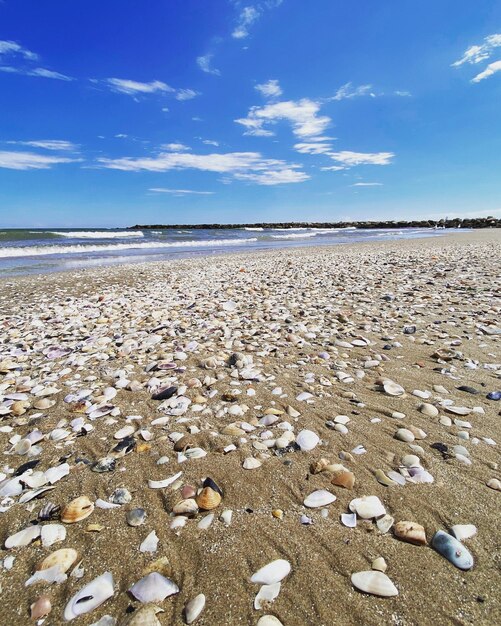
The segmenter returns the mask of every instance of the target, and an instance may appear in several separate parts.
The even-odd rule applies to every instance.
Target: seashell
[[[43,521],[55,519],[59,516],[60,510],[60,506],[55,504],[51,502],[47,502],[40,510],[38,514],[38,519]]]
[[[229,509],[225,509],[221,514],[219,519],[226,525],[224,526],[230,526],[232,521],[233,511]]]
[[[51,612],[52,606],[51,602],[50,597],[46,595],[42,595],[32,604],[30,608],[31,614],[31,619],[36,620],[46,617]]]
[[[185,606],[184,611],[185,619],[187,624],[192,624],[200,615],[205,607],[206,599],[204,594],[198,594],[197,596],[188,602]]]
[[[179,587],[171,580],[163,576],[157,572],[152,572],[141,579],[132,586],[129,591],[136,599],[143,603],[156,602],[160,602],[170,596],[179,592]]]
[[[41,530],[41,541],[43,547],[49,547],[55,543],[62,541],[66,538],[66,528],[60,524],[49,524],[43,526]]]
[[[154,489],[165,488],[169,486],[173,483],[180,478],[183,472],[181,471],[168,478],[161,481],[156,481],[148,480],[148,486]]]
[[[194,515],[198,512],[199,508],[195,499],[190,498],[179,501],[176,505],[175,504],[172,510],[174,514],[179,515],[185,515],[189,516]]]
[[[356,514],[354,513],[348,514],[345,513],[341,514],[341,521],[344,526],[351,528],[355,528],[356,526]]]
[[[127,524],[134,527],[144,524],[146,517],[146,511],[142,508],[135,508],[127,512],[126,517]]]
[[[106,572],[95,579],[85,586],[71,598],[64,610],[64,616],[65,620],[69,621],[83,614],[90,612],[98,607],[114,595],[113,582],[113,578],[111,572]]]
[[[444,407],[446,411],[451,412],[451,413],[463,416],[470,414],[472,411],[472,409],[465,407],[449,405],[448,405]]]
[[[419,458],[415,455],[404,455],[406,456],[402,457],[401,462],[403,466],[408,468],[413,467],[419,467],[421,466],[421,462]]]
[[[264,615],[258,620],[257,625],[258,626],[283,626],[282,622],[279,619],[272,615]]]
[[[192,498],[196,496],[196,490],[193,486],[189,485],[185,485],[181,490],[181,494],[183,498],[183,499]]]
[[[174,396],[178,390],[178,387],[174,386],[168,386],[170,387],[165,387],[159,390],[159,391],[152,395],[152,399],[155,400],[165,400],[170,398]]]
[[[489,488],[490,488],[494,490],[501,491],[501,481],[497,479],[493,478],[488,480],[486,484]]]
[[[336,496],[330,492],[326,490],[322,489],[323,490],[316,490],[306,497],[303,503],[306,507],[311,508],[316,508],[329,505],[336,500]]]
[[[198,522],[197,527],[202,530],[206,530],[209,528],[213,521],[215,516],[212,512],[204,517]]]
[[[429,403],[423,403],[419,405],[418,410],[424,415],[431,418],[437,417],[439,413],[439,410],[433,405]]]
[[[96,462],[92,465],[91,470],[95,472],[100,473],[110,472],[114,470],[116,465],[116,460],[112,457],[103,457]]]
[[[370,519],[381,516],[386,514],[385,508],[377,496],[364,496],[352,500],[349,504],[350,511],[358,513],[356,514],[363,519]]]
[[[393,525],[394,520],[395,521],[391,515],[385,515],[377,520],[376,521],[376,525],[378,528],[379,532],[383,534],[383,535],[388,532]]]
[[[375,476],[377,480],[379,483],[389,487],[389,486],[393,486],[397,485],[397,483],[386,475],[382,470],[379,469],[375,471]]]
[[[136,440],[131,436],[130,436],[123,439],[115,446],[111,449],[110,456],[116,458],[120,458],[133,451],[136,446]]]
[[[80,496],[66,505],[62,511],[61,516],[61,521],[65,523],[75,523],[87,518],[94,511],[94,505],[87,496]]]
[[[277,519],[283,519],[284,515],[283,511],[280,509],[276,509],[272,510],[272,516]]]
[[[418,545],[426,545],[427,543],[425,531],[424,527],[414,522],[406,521],[400,521],[395,524],[394,531],[395,536],[404,541]]]
[[[487,399],[497,401],[501,400],[501,391],[492,391],[494,392],[489,392],[486,397]]]
[[[469,551],[454,537],[448,534],[443,531],[439,530],[434,535],[431,542],[431,546],[454,565],[458,568],[464,570],[468,570],[472,568],[474,563],[473,558]]]
[[[61,583],[67,580],[67,575],[61,571],[60,567],[57,564],[53,566],[44,570],[37,571],[25,582],[25,586],[27,587],[41,581],[49,583]]]
[[[242,466],[243,468],[248,470],[255,469],[261,467],[262,463],[260,460],[253,457],[248,457],[243,461]]]
[[[120,508],[120,505],[105,501],[100,498],[98,498],[95,502],[95,506],[98,508],[105,510]]]
[[[199,447],[194,447],[184,451],[184,457],[189,460],[192,459],[197,459],[205,457],[208,453],[206,451]]]
[[[400,474],[392,470],[391,470],[387,472],[387,474],[388,478],[395,483],[396,483],[401,486],[405,485],[406,481],[405,477],[404,477]]]
[[[233,424],[229,424],[223,429],[222,434],[229,436],[241,436],[245,434],[245,431],[242,429]]]
[[[35,526],[30,526],[10,536],[6,539],[4,544],[6,549],[11,549],[19,547],[23,547],[28,545],[34,540],[40,536],[42,526],[38,525],[33,525]]]
[[[129,491],[125,488],[117,488],[111,495],[109,499],[110,502],[115,504],[122,505],[131,502],[132,497]]]
[[[260,590],[256,596],[254,603],[254,607],[257,611],[263,609],[263,605],[267,605],[272,603],[278,596],[280,592],[281,587],[281,583],[279,582],[274,584],[261,586]]]
[[[384,597],[390,597],[398,595],[398,590],[388,576],[382,572],[373,570],[351,574],[351,581],[354,587],[363,592],[373,595]]]
[[[290,563],[282,558],[271,562],[264,566],[254,573],[250,579],[250,582],[265,585],[272,585],[281,581],[290,573],[291,569]]]
[[[451,531],[455,538],[460,541],[471,538],[477,534],[477,527],[471,524],[467,524],[465,525],[454,525],[451,527]]]
[[[160,621],[156,617],[157,613],[165,612],[161,608],[155,605],[148,605],[140,608],[132,613],[130,617],[124,622],[123,626],[162,626]]]
[[[153,529],[147,536],[143,541],[140,546],[139,551],[145,553],[153,553],[157,551],[159,539],[157,536],[155,531]]]
[[[120,429],[113,435],[115,439],[121,440],[131,435],[135,430],[134,426],[130,425],[126,425],[128,426],[125,426]]]
[[[372,570],[376,570],[384,573],[385,572],[387,568],[387,564],[384,558],[383,557],[379,557],[375,559],[372,562],[371,566]]]
[[[56,403],[57,402],[46,397],[39,400],[37,400],[33,405],[33,407],[38,410],[45,410],[50,408],[56,404]]]
[[[316,474],[320,473],[326,469],[329,464],[329,460],[323,458],[318,461],[314,462],[310,465],[310,471],[312,474]]]
[[[352,489],[355,483],[355,476],[353,472],[347,471],[340,471],[335,474],[331,481],[331,484],[342,487],[348,489]]]
[[[220,504],[221,500],[221,494],[217,491],[209,487],[204,487],[196,499],[196,502],[201,510],[211,510],[215,508]]]
[[[298,433],[296,440],[296,444],[300,447],[301,451],[309,451],[315,448],[318,444],[320,440],[319,436],[311,430],[303,430]]]
[[[382,385],[384,390],[387,395],[394,396],[401,396],[405,394],[404,388],[389,379],[385,379]]]
[[[70,473],[70,467],[68,463],[63,463],[55,467],[49,468],[45,473],[45,477],[47,481],[51,484],[57,482],[62,478]]]
[[[21,456],[26,455],[29,451],[32,445],[31,441],[28,439],[22,439],[13,447],[13,452]]]
[[[413,433],[409,430],[404,428],[401,428],[397,430],[395,434],[395,438],[401,441],[409,443],[413,442],[415,438]]]
[[[51,553],[37,566],[37,570],[45,570],[57,566],[62,573],[67,572],[76,561],[78,557],[77,551],[71,548],[62,548]]]

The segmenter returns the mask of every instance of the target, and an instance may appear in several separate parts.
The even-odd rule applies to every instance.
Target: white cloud
[[[294,145],[294,148],[297,152],[305,154],[312,154],[316,155],[321,154],[328,154],[331,152],[332,148],[331,144],[316,142],[308,143],[307,141],[302,143],[298,143]]]
[[[232,37],[238,39],[246,38],[249,34],[249,29],[252,24],[257,20],[260,15],[260,11],[256,7],[251,5],[243,8],[238,18],[236,27],[232,33]]]
[[[482,80],[491,76],[497,72],[501,70],[501,59],[500,61],[496,61],[489,64],[485,70],[475,76],[470,82],[477,83]]]
[[[394,95],[401,97],[410,97],[412,96],[411,92],[404,90],[396,90],[394,93]]]
[[[383,186],[383,184],[378,182],[358,182],[351,185],[353,187],[374,187]]]
[[[235,179],[254,182],[264,185],[273,185],[283,183],[301,182],[308,179],[308,175],[300,170],[298,165],[287,163],[281,160],[263,158],[261,154],[256,152],[244,152],[201,154],[197,154],[182,152],[163,152],[153,157],[127,157],[115,159],[102,158],[98,160],[103,167],[125,171],[144,171],[163,172],[182,169],[193,169],[231,175]]]
[[[220,71],[217,69],[212,67],[212,61],[214,54],[207,54],[202,56],[197,57],[196,61],[201,70],[207,73],[220,76]]]
[[[181,143],[167,143],[169,144],[165,144],[161,145],[161,149],[164,149],[173,152],[182,152],[191,150],[191,148]]]
[[[266,105],[262,107],[252,107],[246,117],[234,120],[246,128],[245,135],[264,136],[272,136],[273,132],[262,127],[266,124],[273,124],[281,120],[285,120],[291,123],[293,132],[298,137],[302,139],[311,138],[322,134],[332,120],[326,116],[319,116],[320,104],[306,98],[298,101],[284,101]]]
[[[319,168],[323,171],[339,171],[347,169],[346,167],[342,166],[328,166],[324,167]]]
[[[369,95],[375,97],[375,95],[371,91],[373,86],[369,84],[361,85],[357,87],[352,87],[352,83],[348,82],[340,87],[336,93],[333,97],[328,99],[334,101],[340,101],[344,99],[350,99],[356,97]]]
[[[473,45],[466,50],[462,58],[452,64],[453,67],[459,67],[465,63],[476,64],[487,59],[491,56],[494,49],[501,46],[501,33],[485,36],[484,41],[481,45]]]
[[[8,73],[13,73],[28,76],[47,78],[66,81],[70,81],[74,80],[73,78],[63,74],[44,68],[39,67],[34,69],[19,68],[11,66],[0,66],[0,71]]]
[[[215,193],[212,191],[200,191],[180,189],[158,188],[150,188],[149,191],[159,193],[165,193],[169,194],[182,196],[183,195],[212,195]]]
[[[176,93],[175,98],[180,101],[184,101],[192,99],[199,95],[200,95],[200,93],[192,89],[178,89]]]
[[[9,141],[10,144],[22,145],[49,150],[60,151],[77,151],[79,148],[79,146],[69,141],[61,140],[33,140],[31,141]]]
[[[261,93],[264,97],[269,98],[274,98],[278,97],[282,94],[282,90],[279,85],[278,80],[273,79],[261,84],[256,84],[255,89]]]
[[[175,92],[175,90],[164,82],[157,80],[145,83],[127,79],[109,78],[105,81],[110,88],[114,91],[131,95],[159,92]]]
[[[49,169],[53,165],[64,163],[78,162],[82,160],[58,156],[46,155],[42,155],[31,152],[0,151],[0,168],[19,170],[30,170]]]
[[[217,147],[220,145],[218,141],[213,140],[203,139],[202,142],[203,143],[207,145],[211,145]]]
[[[333,152],[328,155],[335,161],[349,167],[351,166],[371,164],[372,165],[389,165],[392,159],[395,155],[391,152],[364,153],[349,151],[342,151],[338,152]]]
[[[38,55],[35,53],[23,47],[17,43],[13,41],[4,40],[0,40],[0,55],[10,55],[14,56],[15,55],[20,56],[27,60],[34,61],[38,59]]]

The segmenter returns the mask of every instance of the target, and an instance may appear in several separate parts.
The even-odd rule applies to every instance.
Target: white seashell
[[[385,508],[377,496],[362,496],[362,497],[354,499],[349,503],[349,509],[363,519],[370,519],[381,516],[386,514]]]
[[[170,529],[175,530],[179,528],[183,528],[186,524],[188,520],[188,517],[180,515],[179,515],[174,518],[170,524]]]
[[[98,498],[95,503],[95,507],[102,509],[109,509],[120,508],[121,505],[119,504],[114,503],[105,501],[99,498]]]
[[[49,524],[43,526],[41,530],[41,538],[42,546],[49,547],[55,543],[62,541],[66,538],[66,529],[64,525],[58,524]]]
[[[379,530],[382,534],[384,534],[390,530],[394,523],[394,518],[387,514],[381,518],[376,521],[376,524]]]
[[[279,619],[272,615],[263,615],[258,621],[256,626],[283,626],[282,622]]]
[[[298,433],[296,440],[296,444],[300,447],[302,451],[309,451],[315,448],[318,444],[320,440],[319,436],[311,430],[303,430]]]
[[[427,399],[431,397],[431,392],[428,391],[424,391],[416,389],[417,390],[413,390],[412,395],[413,395],[422,399]]]
[[[296,398],[297,401],[306,401],[311,399],[314,397],[313,394],[312,394],[308,392],[301,392]]]
[[[159,481],[148,480],[148,485],[150,488],[157,489],[168,487],[181,477],[183,472],[181,471],[166,479]]]
[[[439,410],[433,405],[429,403],[423,403],[419,405],[418,409],[422,414],[432,418],[438,416],[439,412]]]
[[[148,535],[143,541],[140,546],[139,550],[144,553],[153,553],[157,551],[159,539],[156,534],[155,529],[148,534]]]
[[[28,439],[22,439],[18,442],[17,442],[13,449],[14,453],[22,456],[27,454],[28,453],[30,449],[32,444],[30,440]]]
[[[306,507],[311,508],[316,508],[328,505],[336,500],[336,496],[330,492],[326,490],[322,489],[323,490],[316,490],[306,497],[303,503]]]
[[[386,394],[393,396],[402,396],[405,392],[404,388],[394,382],[390,380],[386,379],[383,383],[383,387]]]
[[[233,514],[233,510],[227,509],[222,512],[220,516],[220,520],[227,526],[231,525],[232,518]]]
[[[69,621],[81,615],[89,612],[100,606],[108,599],[112,597],[114,593],[113,584],[113,578],[111,572],[107,572],[92,581],[71,598],[64,610],[64,616],[65,620]]]
[[[30,544],[34,540],[40,536],[42,526],[38,525],[33,525],[35,526],[30,526],[8,537],[5,541],[5,549],[11,549],[26,546]]]
[[[477,527],[471,524],[467,524],[465,525],[454,525],[451,527],[451,531],[455,538],[460,541],[471,538],[477,534]]]
[[[188,459],[197,459],[205,457],[207,454],[207,452],[201,448],[197,447],[193,447],[195,448],[190,448],[184,451],[184,456]]]
[[[23,490],[23,486],[20,481],[20,477],[15,477],[4,482],[0,487],[0,497],[5,497],[16,496],[21,494]]]
[[[446,411],[459,415],[464,416],[470,414],[472,411],[472,409],[467,407],[456,406],[452,405],[449,405],[444,407]]]
[[[130,425],[128,425],[123,427],[116,432],[115,431],[114,437],[115,439],[120,440],[125,438],[131,435],[135,430],[134,426]]]
[[[67,575],[63,571],[60,565],[57,564],[49,568],[37,571],[25,582],[25,586],[27,587],[40,581],[43,581],[49,583],[56,583],[58,584],[63,582],[67,579]]]
[[[382,572],[374,570],[371,570],[352,574],[351,579],[353,586],[363,592],[382,597],[389,597],[398,595],[398,590],[388,576]]]
[[[344,526],[351,528],[355,528],[357,520],[356,515],[355,513],[349,514],[345,513],[341,514],[341,521]]]
[[[253,457],[249,457],[244,460],[244,461],[242,465],[243,468],[249,470],[255,469],[261,467],[262,463],[260,460]]]
[[[404,428],[401,428],[397,430],[395,434],[395,438],[401,441],[409,443],[413,442],[415,438],[414,434],[409,430]]]
[[[152,572],[135,583],[129,590],[136,599],[143,603],[154,602],[160,602],[170,596],[179,592],[179,588],[174,582],[167,578],[156,572]]]
[[[268,585],[263,585],[256,596],[254,603],[254,607],[256,610],[260,610],[263,608],[263,604],[269,604],[273,602],[278,596],[280,592],[281,586],[281,582]]]
[[[191,625],[199,617],[205,607],[206,599],[204,594],[199,594],[194,598],[187,603],[184,610],[186,623]]]
[[[215,515],[214,513],[210,513],[201,519],[197,526],[199,529],[206,530],[209,528],[212,523],[214,519]]]
[[[45,473],[45,477],[47,481],[51,484],[53,484],[58,481],[62,478],[70,473],[70,467],[68,463],[63,463],[55,467],[49,469]]]
[[[271,585],[279,582],[285,578],[290,573],[291,569],[290,563],[282,558],[271,562],[254,573],[250,579],[250,582],[265,585]]]
[[[406,455],[402,458],[401,462],[403,466],[408,468],[413,467],[420,467],[421,465],[420,458],[415,455]]]

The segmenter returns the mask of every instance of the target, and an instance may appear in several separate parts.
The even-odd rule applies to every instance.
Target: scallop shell
[[[222,499],[220,493],[210,487],[204,487],[196,499],[196,502],[201,510],[211,510],[217,507],[220,503]]]
[[[187,625],[191,624],[198,619],[204,608],[206,602],[206,598],[204,594],[199,594],[187,603],[184,610],[185,618]]]
[[[65,620],[69,621],[83,614],[90,612],[98,607],[114,595],[113,580],[111,572],[106,572],[92,581],[84,587],[72,597],[66,606],[64,612],[64,616]]]
[[[426,535],[424,527],[414,522],[406,521],[400,521],[395,524],[394,529],[395,536],[407,542],[419,545],[426,545],[427,543]]]
[[[281,581],[291,572],[291,566],[289,562],[283,559],[279,559],[269,563],[254,573],[250,579],[250,582],[265,585],[272,585]]]
[[[152,572],[135,583],[129,590],[132,595],[138,600],[143,603],[154,602],[160,602],[171,595],[175,594],[179,592],[179,587],[172,581],[157,572]]]
[[[398,590],[388,576],[382,572],[374,570],[352,573],[351,580],[354,587],[363,592],[382,597],[390,597],[398,595]]]
[[[65,523],[75,523],[87,518],[94,511],[94,505],[87,496],[80,496],[66,505],[62,511],[61,516],[61,520]]]
[[[306,507],[311,508],[316,508],[326,506],[332,503],[336,500],[336,496],[330,492],[326,490],[322,489],[323,490],[316,490],[306,497],[303,503]]]
[[[49,569],[57,565],[62,573],[67,572],[77,559],[78,555],[77,551],[71,548],[62,548],[51,553],[37,566],[37,570],[44,570]]]

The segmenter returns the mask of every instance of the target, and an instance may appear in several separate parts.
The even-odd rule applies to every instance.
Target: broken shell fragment
[[[136,599],[143,603],[156,602],[160,602],[171,595],[175,594],[179,592],[179,587],[172,581],[157,572],[152,572],[141,579],[132,586],[129,591]]]
[[[373,595],[384,597],[390,597],[398,595],[398,590],[387,575],[380,571],[371,570],[352,574],[351,581],[354,587],[363,592]]]
[[[349,504],[350,511],[358,513],[356,514],[363,519],[370,519],[384,515],[386,512],[384,507],[377,496],[364,496],[352,500]]]
[[[69,570],[71,566],[75,563],[78,557],[77,551],[71,548],[62,548],[51,553],[38,565],[37,570],[45,570],[57,566],[62,573],[64,573]]]
[[[204,594],[199,594],[187,603],[184,610],[185,618],[187,625],[191,624],[196,621],[202,612],[205,606],[206,599]]]
[[[126,517],[127,522],[130,526],[135,527],[144,524],[146,517],[146,511],[142,508],[135,508],[127,512]]]
[[[250,582],[265,585],[271,585],[279,582],[285,578],[290,573],[291,569],[290,563],[282,558],[269,563],[254,573],[250,579]]]
[[[72,597],[66,606],[64,612],[64,616],[65,620],[69,621],[83,614],[90,612],[102,604],[114,594],[113,584],[113,578],[111,572],[106,572],[92,581],[84,587]]]
[[[404,541],[418,545],[426,545],[427,543],[425,531],[424,527],[414,522],[406,521],[400,521],[395,524],[394,529],[395,536]]]
[[[336,473],[332,479],[330,483],[336,486],[340,486],[347,489],[352,489],[355,483],[355,476],[352,472],[348,471],[341,471]]]

